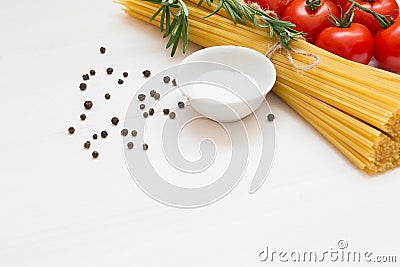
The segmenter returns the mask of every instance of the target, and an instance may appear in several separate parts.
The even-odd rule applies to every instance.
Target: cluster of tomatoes
[[[248,0],[246,1],[258,3],[262,9],[274,11],[280,19],[289,21],[296,25],[295,29],[306,33],[306,40],[324,49],[347,59],[364,64],[368,64],[373,56],[374,56],[381,68],[396,72],[400,72],[400,26],[399,7],[396,0]]]

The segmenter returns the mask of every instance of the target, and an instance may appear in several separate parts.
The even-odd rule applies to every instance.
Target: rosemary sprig
[[[238,0],[219,0],[217,7],[208,15],[204,18],[207,18],[217,13],[223,8],[229,15],[234,23],[238,23],[245,24],[245,20],[251,23],[256,27],[265,28],[269,28],[269,38],[271,39],[276,35],[279,39],[282,46],[290,50],[289,42],[296,39],[299,36],[305,35],[304,33],[294,30],[295,24],[287,21],[280,20],[272,16],[261,10],[256,9],[249,5]],[[160,7],[150,19],[152,22],[161,12],[160,28],[161,32],[164,32],[163,38],[170,36],[170,38],[166,46],[168,48],[172,46],[171,57],[175,54],[177,48],[180,40],[182,37],[183,45],[183,53],[185,53],[188,45],[189,27],[188,17],[189,13],[186,4],[181,0],[142,0],[152,3],[161,5]],[[214,0],[206,0],[207,5],[211,6]],[[204,0],[199,0],[197,5],[200,6]],[[171,16],[173,17],[172,22],[171,21]]]
[[[182,38],[183,42],[183,46],[182,50],[184,54],[187,49],[188,42],[189,28],[188,18],[189,14],[186,4],[181,0],[143,0],[155,4],[160,4],[161,6],[149,20],[151,23],[161,12],[160,27],[160,31],[164,33],[163,38],[169,37],[166,47],[168,50],[172,45],[171,56],[174,56],[180,40]],[[171,22],[171,17],[173,18]]]
[[[242,23],[246,20],[251,23],[256,27],[265,28],[269,28],[269,38],[272,39],[276,35],[279,39],[282,46],[287,49],[292,50],[288,43],[292,40],[296,40],[297,36],[302,36],[306,35],[293,29],[296,25],[288,21],[283,21],[276,18],[243,2],[236,0],[220,0],[216,8],[208,17],[215,14],[223,7],[230,16],[234,23],[238,22]]]

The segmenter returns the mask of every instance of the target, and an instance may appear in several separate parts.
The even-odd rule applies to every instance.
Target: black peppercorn
[[[124,78],[128,77],[128,72],[123,72],[123,77],[126,77]]]
[[[177,85],[176,79],[173,79],[172,81],[172,85],[174,86],[178,86]]]
[[[128,130],[126,129],[122,129],[121,132],[122,137],[123,136],[127,136],[128,132]]]
[[[155,90],[151,90],[150,92],[150,96],[153,97],[155,97],[153,96],[157,93],[156,92]]]
[[[184,102],[178,102],[178,107],[180,108],[184,108],[185,105]]]
[[[131,133],[132,136],[135,137],[137,136],[137,131],[136,130],[132,130]]]
[[[150,108],[148,114],[149,112],[149,114],[151,117],[154,113],[155,112],[153,108]]]
[[[144,101],[146,97],[147,96],[143,94],[139,94],[138,96],[138,100],[140,101]]]
[[[106,100],[109,100],[111,97],[112,96],[108,93],[106,93],[104,97],[105,97]]]
[[[97,134],[93,134],[92,138],[95,140],[98,138]]]
[[[69,135],[70,134],[74,134],[75,130],[75,128],[73,127],[69,127],[68,130]]]
[[[175,112],[171,112],[170,114],[169,112],[169,118],[171,119],[175,119],[176,115]]]
[[[100,49],[100,53],[103,54],[105,54],[106,50],[106,48],[102,47]]]
[[[273,121],[275,119],[275,115],[273,114],[268,114],[267,118],[269,122],[270,121]]]
[[[160,99],[160,94],[159,93],[155,93],[154,96],[155,101],[156,100]]]
[[[124,83],[125,82],[121,79],[118,79],[118,84],[120,84],[120,85]]]
[[[92,69],[92,71],[91,69],[89,73],[92,77],[93,76],[96,74],[96,71]]]
[[[168,76],[164,76],[163,79],[164,84],[165,83],[169,83],[170,81],[170,77]]]
[[[163,109],[163,111],[164,115],[168,115],[170,111],[168,110],[170,109]]]
[[[91,144],[90,141],[86,141],[84,144],[84,148],[87,149],[89,149]]]
[[[133,142],[128,142],[127,145],[128,149],[132,149],[134,146]]]
[[[85,74],[82,76],[83,80],[89,80],[89,75],[87,74]]]
[[[80,90],[83,91],[87,89],[87,85],[85,83],[81,83],[79,86]]]
[[[149,114],[147,113],[149,112],[144,112],[143,115],[144,118],[147,118]]]
[[[141,104],[140,103],[139,108],[143,110],[145,108],[145,104]]]
[[[148,150],[148,146],[145,142],[143,145],[143,150]]]
[[[101,131],[101,136],[102,138],[106,138],[108,135],[109,134],[105,131]]]
[[[116,126],[117,124],[118,126],[119,121],[120,120],[116,117],[113,117],[111,120],[112,124]]]
[[[109,74],[109,75],[113,73],[113,68],[110,67],[106,69],[107,74]]]
[[[80,118],[83,122],[86,118],[86,115],[85,114],[81,114],[80,117]]]
[[[150,78],[151,72],[148,70],[147,70],[143,71],[143,73],[144,77],[148,78],[149,76]]]
[[[93,159],[94,158],[98,158],[99,154],[97,151],[93,151],[92,154]]]
[[[85,101],[84,104],[85,109],[89,109],[88,110],[92,108],[93,104],[93,102],[91,101]]]

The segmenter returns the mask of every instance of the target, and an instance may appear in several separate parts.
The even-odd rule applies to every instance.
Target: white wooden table
[[[3,1],[0,10],[0,116],[1,120],[0,157],[0,267],[30,266],[49,267],[74,266],[260,266],[275,263],[259,262],[258,255],[266,245],[275,250],[315,250],[320,252],[337,247],[338,239],[346,240],[352,250],[371,251],[378,255],[396,255],[400,262],[399,200],[400,170],[396,170],[374,177],[369,177],[358,170],[299,116],[277,97],[269,94],[268,99],[276,116],[277,141],[275,162],[267,181],[256,194],[247,194],[252,172],[246,173],[241,183],[227,197],[212,205],[198,209],[178,209],[162,205],[145,195],[132,180],[124,161],[118,130],[105,123],[105,119],[113,115],[123,116],[131,99],[144,80],[140,72],[148,67],[154,73],[180,62],[185,57],[179,53],[171,59],[157,28],[129,18],[121,11],[121,7],[109,1],[60,1],[38,0],[34,1]],[[120,91],[113,80],[99,79],[95,87],[84,96],[78,89],[82,74],[94,67],[100,74],[108,66],[114,67],[116,74],[126,70],[131,74]],[[111,137],[95,144],[101,155],[97,160],[92,160],[89,153],[82,148],[86,136],[103,128],[109,131]],[[86,124],[79,121],[83,101],[88,96],[101,107],[99,113],[89,112]],[[72,124],[78,129],[76,135],[68,136],[65,131]],[[106,105],[102,98],[106,90],[112,93],[112,99]],[[108,48],[106,55],[100,56],[98,49],[102,45]],[[325,262],[320,266],[341,266],[341,263]],[[188,54],[197,50],[198,46],[190,44]],[[256,140],[250,144],[257,147]]]

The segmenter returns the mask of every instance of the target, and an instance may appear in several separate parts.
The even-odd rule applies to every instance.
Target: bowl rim
[[[276,81],[276,69],[274,65],[270,59],[261,53],[255,50],[245,47],[241,46],[229,45],[222,45],[216,46],[208,47],[198,50],[184,58],[181,63],[182,64],[194,62],[210,62],[224,65],[229,67],[241,73],[246,76],[250,76],[251,77],[250,81],[254,83],[264,97],[271,91]],[[192,57],[200,55],[209,52],[207,51],[221,50],[226,52],[227,49],[240,51],[252,54],[259,58],[263,57],[263,60],[268,67],[265,71],[270,71],[271,78],[264,84],[268,86],[261,86],[261,83],[250,74],[252,73],[247,73],[242,70],[232,66],[223,62],[214,61],[206,60],[201,60],[189,61]]]

